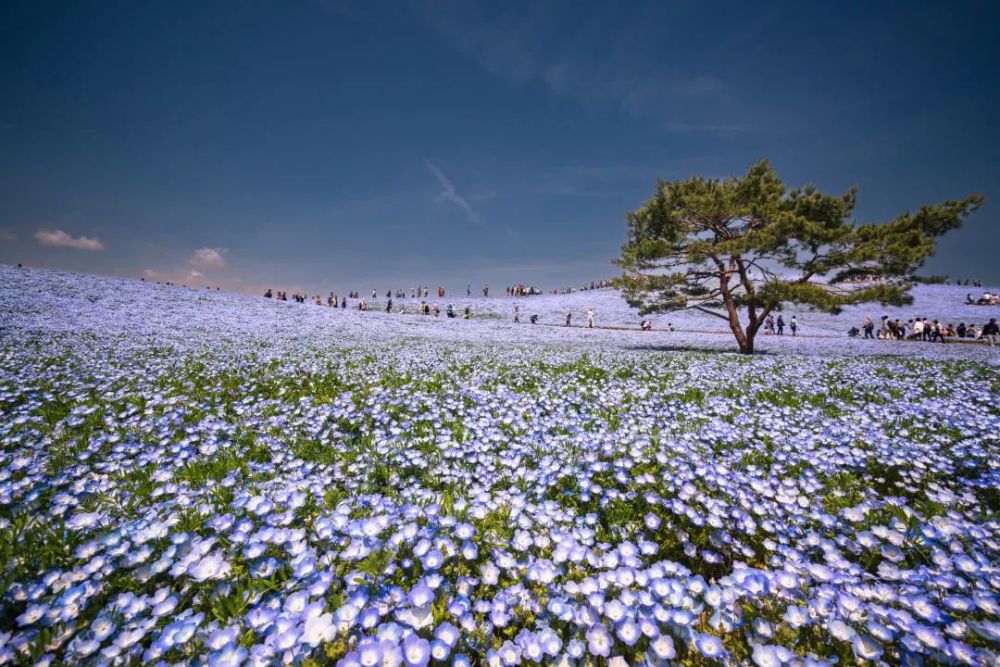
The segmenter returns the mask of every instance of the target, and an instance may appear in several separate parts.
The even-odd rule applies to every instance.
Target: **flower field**
[[[127,281],[1,268],[0,401],[0,663],[205,664],[479,665],[558,664],[814,665],[855,663],[993,665],[1000,659],[1000,379],[992,349],[976,345],[886,344],[815,340],[768,342],[770,353],[749,359],[725,352],[732,340],[704,343],[705,335],[586,331],[342,311]]]

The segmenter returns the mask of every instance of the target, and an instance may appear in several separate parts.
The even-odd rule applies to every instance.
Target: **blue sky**
[[[0,15],[0,261],[154,278],[252,291],[267,287],[321,291],[440,283],[455,290],[489,281],[495,288],[521,281],[552,287],[615,275],[611,262],[625,238],[624,213],[648,198],[657,177],[728,176],[767,156],[790,185],[813,182],[830,192],[860,186],[859,220],[878,221],[931,202],[981,191],[988,202],[964,229],[945,239],[925,271],[1000,282],[998,207],[1000,203],[1000,59],[994,30],[1000,15],[998,3],[482,3],[356,3],[330,2],[2,3]]]

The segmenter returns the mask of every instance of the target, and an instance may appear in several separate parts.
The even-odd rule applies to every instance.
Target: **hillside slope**
[[[274,342],[308,336],[330,341],[384,340],[388,343],[411,337],[499,344],[549,344],[628,348],[732,350],[734,343],[724,321],[701,312],[684,312],[654,317],[654,332],[638,332],[639,315],[612,289],[518,298],[501,297],[428,300],[443,307],[452,302],[460,313],[468,305],[474,317],[469,320],[416,316],[418,300],[402,299],[403,313],[384,314],[384,299],[375,302],[369,312],[270,300],[246,295],[162,285],[130,279],[92,276],[58,271],[0,266],[0,312],[4,312],[2,326],[43,333],[125,335],[140,340],[189,344],[193,334],[211,332],[223,337],[248,336]],[[844,332],[869,313],[876,318],[883,313],[906,320],[913,316],[982,323],[1000,315],[1000,308],[964,305],[965,288],[920,285],[914,290],[915,304],[909,308],[851,307],[838,316],[799,310],[786,310],[786,317],[796,313],[801,327],[800,338],[759,336],[759,350],[815,354],[912,354],[935,357],[994,357],[984,345],[912,343],[893,343],[847,339]],[[594,308],[598,330],[584,330],[587,308]],[[511,323],[514,304],[521,305],[521,325]],[[566,312],[573,312],[573,328],[562,327]],[[526,323],[532,312],[541,315],[538,327]],[[662,331],[672,322],[675,332]]]

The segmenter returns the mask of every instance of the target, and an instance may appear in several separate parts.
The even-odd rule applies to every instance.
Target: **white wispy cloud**
[[[49,230],[41,229],[36,232],[34,236],[37,241],[43,245],[72,248],[90,251],[100,251],[104,249],[104,245],[99,239],[85,236],[74,237],[63,230]]]
[[[437,179],[442,187],[442,192],[438,195],[443,199],[451,202],[464,211],[470,222],[477,224],[482,224],[481,219],[468,202],[457,190],[453,183],[441,169],[425,158],[424,163]]]
[[[705,123],[695,123],[675,122],[670,121],[659,124],[659,128],[666,132],[684,134],[691,133],[701,133],[718,134],[737,133],[744,132],[746,128],[740,125],[721,123],[717,124]]]
[[[143,271],[143,276],[148,280],[152,280],[162,282],[169,282],[182,283],[188,281],[195,281],[203,276],[199,271],[192,269],[185,269],[174,271],[164,271],[152,269],[147,269]]]
[[[557,95],[575,98],[585,103],[611,103],[633,117],[664,121],[692,121],[734,126],[730,118],[738,113],[731,104],[732,91],[720,70],[728,60],[719,56],[739,45],[731,37],[719,46],[707,45],[699,55],[705,69],[698,72],[672,65],[669,34],[687,29],[680,19],[685,12],[658,5],[633,12],[620,12],[611,6],[581,11],[575,4],[566,2],[534,3],[508,10],[458,1],[416,3],[422,17],[445,42],[469,57],[488,73],[519,83],[540,82]],[[666,44],[662,52],[650,46]],[[574,26],[567,32],[568,22]]]
[[[226,264],[224,256],[228,249],[223,248],[203,247],[195,250],[189,260],[189,264],[196,267],[212,269],[224,268]]]

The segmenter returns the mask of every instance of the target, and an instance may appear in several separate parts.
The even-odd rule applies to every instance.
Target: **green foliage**
[[[908,278],[934,253],[938,237],[960,226],[965,217],[977,209],[984,199],[979,195],[922,207],[915,213],[906,213],[885,224],[855,224],[853,217],[857,191],[853,188],[841,195],[825,195],[811,185],[789,191],[767,161],[752,165],[745,176],[722,180],[697,177],[678,181],[659,181],[653,196],[638,209],[627,214],[630,235],[617,262],[625,272],[618,281],[627,301],[644,314],[690,308],[700,309],[727,320],[743,353],[753,353],[753,338],[769,313],[790,302],[834,313],[845,305],[866,302],[899,305],[910,303]],[[860,287],[848,283],[858,277],[876,276],[893,282],[879,282]],[[740,309],[746,312],[746,324],[740,319]]]
[[[910,277],[910,280],[915,283],[932,285],[939,284],[944,284],[950,281],[948,276],[934,275],[927,276],[915,275]]]

